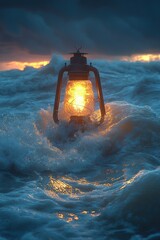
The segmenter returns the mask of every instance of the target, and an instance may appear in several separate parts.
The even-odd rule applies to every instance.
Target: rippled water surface
[[[74,131],[73,127],[62,121],[57,127],[52,120],[52,110],[58,71],[63,64],[61,57],[53,57],[49,65],[40,69],[27,68],[23,71],[15,70],[0,72],[0,160],[0,240],[11,239],[34,240],[89,239],[97,239],[101,240],[110,239],[129,239],[134,240],[145,239],[160,239],[160,119],[160,62],[140,63],[98,61],[92,64],[100,70],[101,78],[105,101],[106,113],[105,121],[99,127],[92,127],[84,131]]]

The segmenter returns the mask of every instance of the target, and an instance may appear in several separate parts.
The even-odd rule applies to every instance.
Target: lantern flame
[[[71,116],[85,116],[91,114],[92,111],[94,111],[94,95],[91,82],[88,80],[80,80],[76,81],[70,80],[72,81],[68,81],[66,89],[64,104],[64,108],[66,113],[67,113]]]

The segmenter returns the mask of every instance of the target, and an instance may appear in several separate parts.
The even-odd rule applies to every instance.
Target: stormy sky
[[[82,48],[92,54],[108,55],[113,56],[128,56],[133,54],[156,53],[160,53],[160,0],[43,0],[0,0],[0,61],[6,61],[21,60],[25,57],[38,56],[45,56],[53,54],[55,52],[64,54],[74,50],[75,47],[82,46]]]

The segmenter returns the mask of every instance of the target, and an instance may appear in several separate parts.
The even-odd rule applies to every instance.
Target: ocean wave
[[[100,70],[105,101],[106,115],[103,123],[97,127],[91,125],[84,129],[78,129],[64,119],[63,108],[60,109],[60,125],[55,124],[52,119],[53,103],[58,71],[64,59],[60,56],[55,56],[48,65],[39,69],[27,68],[22,71],[16,70],[0,72],[1,106],[0,116],[1,120],[0,129],[0,213],[1,217],[0,224],[0,239],[80,239],[146,239],[159,239],[159,183],[160,173],[159,169],[160,159],[160,146],[159,95],[159,62],[145,63],[138,62],[134,63],[126,62],[96,61],[92,63]],[[94,114],[99,115],[98,108]]]

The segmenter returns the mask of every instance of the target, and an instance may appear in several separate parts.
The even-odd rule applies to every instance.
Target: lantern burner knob
[[[85,125],[91,122],[90,117],[88,116],[71,116],[70,119],[70,123],[78,124]]]

